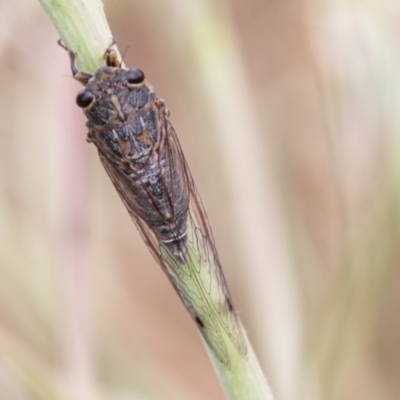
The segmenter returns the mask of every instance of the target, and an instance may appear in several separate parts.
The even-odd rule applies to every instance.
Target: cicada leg
[[[106,50],[104,56],[105,61],[106,59],[106,65],[112,67],[121,67],[121,63],[118,59],[118,57],[117,53],[113,47],[116,43],[115,39],[112,39],[111,43],[107,49]]]
[[[57,43],[68,52],[70,59],[70,65],[73,77],[85,86],[86,86],[89,80],[92,76],[93,75],[80,71],[76,66],[76,55],[68,48],[63,44],[61,39],[60,38],[57,42]]]

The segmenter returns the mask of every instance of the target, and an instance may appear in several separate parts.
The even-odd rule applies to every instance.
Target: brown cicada
[[[79,71],[76,67],[74,54],[69,51],[72,72],[75,79],[86,87],[77,95],[76,101],[87,117],[88,141],[95,144],[104,167],[147,245],[163,269],[199,328],[205,340],[218,360],[229,368],[230,360],[225,340],[230,340],[242,356],[246,356],[247,348],[238,319],[235,313],[221,268],[208,220],[173,127],[169,119],[169,113],[164,104],[146,80],[143,72],[135,68],[126,69],[122,67],[112,46],[105,51],[106,65],[97,70],[94,75]]]

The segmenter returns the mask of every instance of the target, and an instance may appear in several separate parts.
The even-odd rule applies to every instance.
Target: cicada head
[[[135,116],[154,98],[155,94],[146,82],[144,74],[141,70],[134,68],[128,69],[106,66],[99,69],[89,80],[84,89],[79,92],[76,99],[77,105],[82,108],[88,120],[87,127],[92,128],[100,127],[112,129],[120,127],[135,120]]]

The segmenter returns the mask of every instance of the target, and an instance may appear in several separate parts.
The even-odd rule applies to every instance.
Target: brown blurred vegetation
[[[304,1],[218,0],[105,1],[105,10],[121,52],[130,45],[124,63],[142,68],[172,112],[172,119],[209,215],[220,256],[236,304],[278,400],[400,399],[400,162],[400,3],[393,0]],[[86,144],[84,120],[73,99],[80,88],[71,78],[66,53],[56,45],[57,33],[38,3],[26,0],[1,0],[0,9],[0,400],[93,399],[116,400],[163,399],[218,400],[224,397],[194,326],[164,275],[147,250],[101,166],[94,147]]]

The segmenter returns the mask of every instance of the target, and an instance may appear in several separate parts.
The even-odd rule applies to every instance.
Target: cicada
[[[229,369],[230,361],[226,340],[230,340],[241,355],[246,358],[247,346],[220,264],[209,223],[174,129],[169,119],[170,115],[163,100],[159,98],[141,70],[136,68],[123,69],[113,48],[113,43],[106,51],[104,57],[106,65],[100,68],[92,75],[78,70],[75,63],[75,54],[66,48],[69,52],[73,77],[85,86],[77,95],[76,102],[87,118],[87,140],[97,147],[101,162],[140,233],[155,258],[161,266],[197,325],[204,339],[218,360]]]

